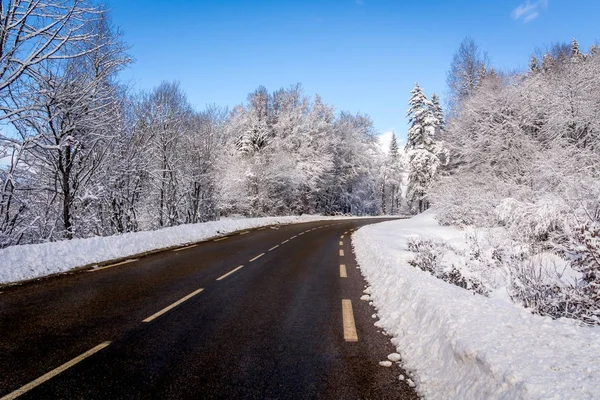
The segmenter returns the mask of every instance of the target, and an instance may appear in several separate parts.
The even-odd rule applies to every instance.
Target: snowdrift
[[[442,281],[421,270],[408,265],[407,260],[413,255],[406,248],[407,238],[421,235],[451,241],[459,241],[462,233],[458,229],[438,226],[430,212],[411,219],[387,222],[361,228],[353,236],[353,244],[360,267],[370,286],[368,291],[380,318],[376,325],[386,330],[403,359],[405,369],[411,374],[419,392],[430,399],[600,399],[600,329],[578,326],[570,320],[554,320],[536,315],[500,299],[483,297]]]

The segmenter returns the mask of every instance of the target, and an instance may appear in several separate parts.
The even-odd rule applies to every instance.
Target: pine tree
[[[581,59],[583,56],[583,54],[581,53],[579,45],[575,37],[572,41],[571,44],[571,58],[577,60],[577,59]]]
[[[389,153],[391,157],[393,160],[397,160],[399,156],[399,150],[397,140],[394,132],[392,132],[392,138],[391,140]]]
[[[435,118],[437,119],[438,123],[437,122],[438,129],[436,129],[436,137],[441,136],[441,131],[445,130],[445,124],[443,112],[440,102],[439,97],[436,93],[433,93],[431,100],[432,105],[431,110]]]
[[[540,71],[541,69],[539,62],[536,56],[532,54],[529,65],[529,69],[531,73],[536,73]]]
[[[426,210],[429,206],[427,193],[435,178],[441,162],[437,155],[441,153],[440,145],[435,142],[435,130],[439,120],[432,114],[433,103],[426,98],[421,88],[417,83],[411,92],[411,97],[409,101],[410,108],[407,112],[410,126],[408,131],[406,148],[409,152],[409,164],[410,168],[407,200],[414,211],[421,212]]]

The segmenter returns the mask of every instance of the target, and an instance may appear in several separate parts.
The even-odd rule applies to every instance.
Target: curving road
[[[350,243],[351,230],[382,219],[356,219],[352,220],[318,222],[254,229],[126,262],[3,289],[0,295],[0,399],[228,399],[417,399],[412,389],[397,377],[404,372],[396,365],[388,369],[377,364],[394,350],[388,339],[375,328],[372,307],[360,299],[365,283],[356,266]]]

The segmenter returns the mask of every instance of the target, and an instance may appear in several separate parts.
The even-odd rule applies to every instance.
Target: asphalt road
[[[394,349],[389,340],[373,324],[374,309],[360,298],[366,285],[355,262],[349,237],[352,229],[382,220],[357,219],[308,223],[244,231],[186,248],[160,253],[106,268],[62,276],[2,289],[0,296],[0,398],[41,399],[417,399],[414,391],[397,377],[404,373],[397,365],[387,368],[379,365]]]

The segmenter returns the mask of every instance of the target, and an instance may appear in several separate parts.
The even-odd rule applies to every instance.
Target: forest
[[[178,82],[164,82],[150,92],[140,92],[119,82],[119,72],[132,63],[126,43],[105,9],[83,1],[57,2],[48,1],[2,3],[3,24],[0,51],[0,248],[13,245],[118,234],[238,216],[272,216],[322,213],[326,215],[398,213],[401,205],[401,156],[394,137],[391,156],[382,153],[373,124],[368,115],[340,112],[317,96],[307,97],[299,84],[270,92],[260,85],[244,102],[230,110],[210,105],[205,110],[194,110]]]

